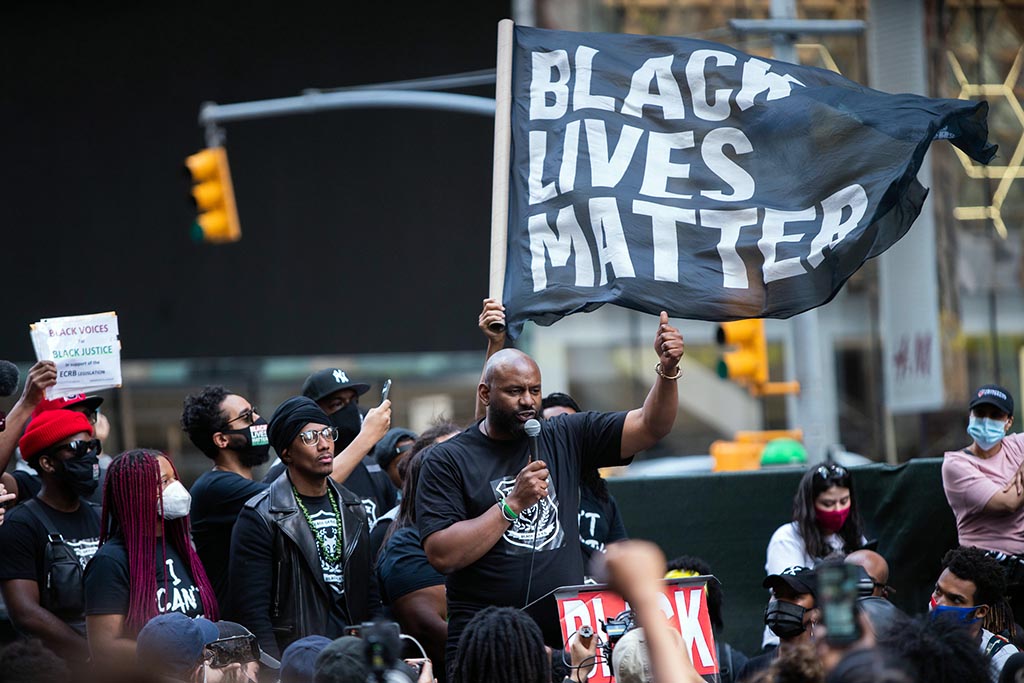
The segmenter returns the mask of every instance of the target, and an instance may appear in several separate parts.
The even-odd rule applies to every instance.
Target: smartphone
[[[858,596],[858,574],[856,566],[845,564],[819,566],[816,570],[818,589],[818,597],[824,623],[827,628],[826,635],[826,642],[832,645],[848,645],[860,639],[862,634],[856,611],[856,603]]]
[[[382,389],[381,396],[381,402],[388,400],[391,387],[392,381],[389,377],[385,382]]]

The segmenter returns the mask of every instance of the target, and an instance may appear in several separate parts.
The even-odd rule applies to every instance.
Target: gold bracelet
[[[679,379],[682,374],[681,367],[677,366],[675,375],[670,376],[665,374],[662,367],[662,363],[658,362],[655,367],[656,373],[661,377],[665,379],[674,381]]]

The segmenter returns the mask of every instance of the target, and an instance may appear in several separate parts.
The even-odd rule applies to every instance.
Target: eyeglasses
[[[95,426],[98,420],[99,412],[98,408],[86,413],[84,413],[91,425]]]
[[[321,437],[330,444],[338,438],[339,434],[338,429],[333,427],[326,427],[319,430],[308,430],[299,433],[299,436],[304,444],[308,446],[316,445]]]
[[[816,474],[825,480],[846,478],[849,474],[847,470],[842,466],[832,464],[834,465],[824,465],[817,467]]]
[[[96,439],[90,440],[76,440],[56,447],[50,450],[52,454],[62,450],[70,450],[76,458],[99,454],[101,450],[101,445],[100,441]]]
[[[234,663],[244,664],[250,662],[260,660],[261,652],[256,637],[252,635],[240,635],[219,639],[210,643],[206,647],[211,660],[210,666],[214,668],[223,668]]]
[[[259,414],[256,406],[250,404],[250,407],[242,412],[237,416],[227,421],[226,424],[230,425],[232,423],[243,419],[251,425],[255,423],[255,416]]]

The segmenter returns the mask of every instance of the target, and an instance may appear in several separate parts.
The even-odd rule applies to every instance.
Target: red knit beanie
[[[94,430],[87,417],[79,412],[70,410],[59,409],[45,411],[31,420],[19,442],[19,446],[23,458],[27,461],[48,448],[69,437],[82,432],[87,432],[90,436],[94,435]]]

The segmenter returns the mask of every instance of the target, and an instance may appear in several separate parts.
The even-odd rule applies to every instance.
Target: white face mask
[[[175,481],[166,487],[163,491],[162,495],[163,507],[162,511],[164,520],[171,520],[184,517],[189,514],[191,501],[191,496],[180,481]]]

